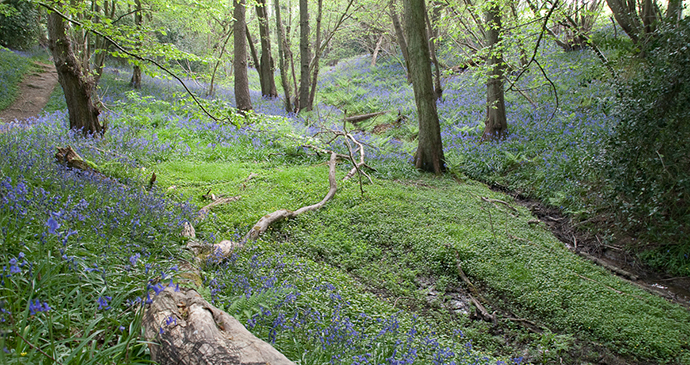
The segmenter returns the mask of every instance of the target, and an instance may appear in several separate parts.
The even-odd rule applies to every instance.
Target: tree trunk
[[[80,62],[74,54],[71,47],[71,42],[66,33],[65,23],[62,17],[55,12],[50,12],[48,16],[47,25],[49,37],[49,45],[57,71],[59,82],[64,92],[69,115],[70,129],[79,130],[85,135],[100,135],[105,131],[98,119],[100,112],[94,101],[95,93],[95,83],[92,77],[83,71]]]
[[[299,110],[303,109],[310,110],[308,103],[310,90],[309,84],[310,80],[310,63],[311,59],[309,43],[309,34],[310,30],[309,25],[308,0],[300,0],[299,4],[300,10],[300,62],[301,66],[300,75],[299,104]]]
[[[136,89],[141,89],[141,70],[140,66],[135,64],[133,67],[133,71],[132,76],[130,82],[130,86]],[[142,22],[142,11],[141,0],[135,0],[136,11],[134,15],[135,21],[135,25],[140,32]],[[137,43],[137,48],[141,47],[141,43]]]
[[[261,49],[261,58],[259,66],[259,71],[261,83],[261,89],[263,97],[274,98],[278,97],[274,76],[274,61],[272,57],[271,50],[270,34],[268,22],[266,0],[257,0],[256,10],[259,21],[259,26]]]
[[[318,7],[316,29],[316,41],[314,47],[313,70],[312,74],[311,89],[308,102],[306,106],[306,110],[311,110],[313,107],[316,92],[319,69],[319,65],[321,52],[321,26],[322,16],[323,0],[318,0]]]
[[[607,0],[607,3],[617,22],[635,44],[640,40],[641,24],[638,15],[636,11],[635,0]]]
[[[245,0],[233,0],[234,6],[234,10],[233,15],[235,19],[234,28],[234,86],[236,105],[237,109],[243,112],[252,109],[252,106],[249,92],[248,77],[245,33],[246,29],[245,18]]]
[[[415,98],[419,123],[419,134],[418,147],[415,157],[415,165],[418,169],[439,174],[445,171],[444,157],[438,117],[430,61],[429,45],[426,30],[425,13],[425,0],[404,0],[405,23],[409,45],[409,73],[411,77]]]
[[[249,46],[250,51],[250,55],[255,69],[259,70],[260,66],[260,62],[255,47],[254,42],[251,36],[248,26],[245,23],[245,30],[247,42]],[[263,75],[259,72],[260,84],[262,79]]]
[[[400,46],[406,68],[406,72],[408,83],[412,82],[410,71],[410,65],[407,42],[405,37],[405,33],[399,20],[397,13],[395,9],[395,1],[391,1],[389,5],[390,5],[390,15],[395,31],[398,45]]]
[[[435,68],[434,81],[435,98],[439,101],[442,97],[442,88],[440,78],[440,68],[439,63],[436,56],[436,52],[434,42],[437,36],[435,31],[428,16],[428,13],[425,13],[425,18],[427,27],[429,43],[430,56]]]
[[[682,18],[683,4],[683,0],[669,0],[666,15],[666,19],[676,24]]]
[[[384,34],[381,34],[375,46],[375,48],[372,54],[371,67],[374,67],[376,64],[378,54],[381,48],[384,37]]]
[[[487,37],[487,42],[491,52],[488,58],[487,102],[487,117],[483,134],[482,140],[500,139],[504,137],[507,130],[507,122],[505,113],[504,90],[504,79],[505,65],[502,54],[501,34],[502,30],[502,22],[500,8],[495,0],[491,0],[488,7],[486,15]]]
[[[284,104],[286,112],[290,113],[293,112],[291,100],[291,91],[288,73],[288,61],[285,52],[285,46],[286,48],[284,30],[282,21],[279,0],[274,0],[276,21],[278,50],[279,52],[279,62],[281,77],[281,83],[284,93]]]

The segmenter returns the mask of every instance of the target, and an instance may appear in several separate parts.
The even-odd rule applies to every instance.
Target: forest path
[[[47,103],[53,90],[58,82],[58,76],[55,67],[52,65],[40,63],[35,64],[40,70],[33,71],[20,83],[19,88],[18,97],[7,109],[0,111],[0,121],[7,123],[8,122],[17,121],[22,122],[28,118],[36,116],[40,113]]]

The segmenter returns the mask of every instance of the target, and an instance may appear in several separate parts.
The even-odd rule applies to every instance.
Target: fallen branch
[[[85,171],[92,171],[97,172],[94,164],[84,159],[73,150],[71,146],[65,147],[57,147],[57,152],[55,155],[56,160],[60,163],[65,165],[68,167]]]
[[[474,286],[464,272],[462,268],[457,250],[454,250],[456,259],[456,267],[459,275],[465,283],[469,290],[468,294],[473,304],[475,305],[479,318],[484,320],[488,322],[497,323],[497,319],[494,314],[490,314],[477,298],[481,299],[480,295]]]
[[[627,278],[634,281],[638,281],[638,276],[635,275],[629,272],[614,266],[596,257],[584,252],[579,252],[580,255],[585,258],[611,271],[619,275]]]
[[[504,201],[496,199],[493,199],[485,197],[480,197],[481,200],[492,204],[495,205],[498,203],[503,205],[507,207],[511,210],[518,216],[519,216],[519,211],[508,203]]]
[[[210,203],[199,210],[199,216],[201,220],[205,219],[209,212],[211,208],[228,203],[237,201],[241,199],[241,196],[235,196],[231,197],[223,197],[217,198]]]
[[[284,219],[291,219],[303,213],[319,209],[334,196],[337,190],[337,186],[335,178],[335,170],[338,154],[334,152],[330,152],[330,159],[328,163],[329,167],[329,183],[330,187],[328,192],[324,198],[319,202],[315,204],[303,207],[295,211],[291,211],[286,209],[282,209],[266,215],[259,220],[246,235],[242,241],[238,246],[241,247],[249,240],[254,241],[269,228],[271,224]]]
[[[388,111],[380,111],[378,112],[370,113],[345,117],[344,120],[346,122],[353,123],[353,124],[357,123],[388,113]]]

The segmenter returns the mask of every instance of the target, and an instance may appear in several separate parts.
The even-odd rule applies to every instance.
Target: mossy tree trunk
[[[277,34],[277,38],[279,58],[279,65],[281,77],[281,83],[284,93],[284,104],[286,112],[293,112],[291,97],[291,89],[289,80],[288,69],[289,68],[287,56],[285,48],[286,48],[285,33],[281,16],[280,4],[279,0],[274,0]]]
[[[489,69],[488,73],[487,88],[487,118],[485,122],[485,128],[483,133],[482,140],[488,140],[504,138],[507,130],[507,123],[505,111],[504,90],[504,82],[505,64],[503,57],[501,40],[502,25],[501,10],[496,0],[491,0],[488,5],[486,16],[487,33],[486,31],[487,42],[491,53],[488,58],[487,63]]]
[[[95,81],[86,71],[82,69],[82,65],[75,55],[72,49],[72,43],[66,33],[65,21],[57,12],[49,12],[47,23],[49,38],[49,45],[57,71],[59,82],[64,91],[66,103],[68,108],[70,128],[74,130],[79,130],[85,135],[101,135],[105,130],[98,119],[100,112],[95,100]]]
[[[247,62],[246,37],[246,24],[245,20],[246,4],[246,0],[233,0],[234,9],[233,14],[235,19],[234,28],[234,71],[235,75],[234,82],[234,86],[236,105],[237,109],[241,111],[247,111],[252,109],[251,99],[249,92]]]
[[[269,25],[268,21],[266,0],[257,0],[256,10],[259,21],[259,26],[261,50],[261,56],[259,68],[259,72],[261,75],[261,83],[262,95],[265,97],[274,98],[278,96],[277,90],[274,77],[274,61],[271,52],[271,47]]]
[[[310,65],[311,59],[309,41],[309,36],[310,30],[309,23],[308,0],[300,0],[299,4],[300,10],[300,78],[299,101],[299,110],[310,110],[311,106],[309,105],[310,81]]]
[[[431,69],[429,45],[427,36],[425,16],[426,12],[424,0],[404,0],[405,20],[408,44],[409,66],[409,72],[412,82],[418,114],[419,126],[418,148],[415,157],[415,165],[418,169],[439,174],[445,171],[444,157],[440,132],[440,127],[436,105],[436,100]]]

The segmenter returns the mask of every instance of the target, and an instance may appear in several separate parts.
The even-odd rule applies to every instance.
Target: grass
[[[689,363],[690,316],[684,309],[649,294],[569,252],[545,228],[529,225],[530,213],[520,207],[518,217],[511,217],[505,207],[484,203],[481,196],[512,202],[511,198],[492,191],[480,183],[419,174],[408,164],[409,154],[396,152],[402,144],[386,138],[362,136],[372,146],[369,163],[376,168],[374,184],[367,184],[362,197],[356,181],[340,182],[338,195],[321,210],[275,226],[262,240],[226,258],[210,255],[204,263],[202,295],[241,320],[247,327],[299,363],[367,364],[372,363],[466,363],[599,361],[599,351],[616,354],[626,360]],[[2,263],[7,269],[0,287],[3,333],[0,356],[5,364],[49,362],[34,346],[63,363],[135,363],[149,360],[145,344],[140,337],[141,304],[153,295],[155,282],[175,281],[177,259],[189,258],[178,235],[183,221],[194,221],[193,213],[207,202],[200,197],[208,192],[242,196],[241,200],[214,209],[212,217],[196,225],[199,238],[210,243],[238,239],[263,215],[279,208],[294,209],[320,200],[327,190],[325,158],[299,148],[316,130],[305,126],[305,119],[287,119],[280,116],[280,101],[257,100],[256,105],[279,116],[233,116],[236,125],[215,123],[197,114],[169,83],[147,79],[141,93],[126,90],[127,74],[110,70],[102,79],[114,113],[105,113],[112,126],[103,139],[84,139],[67,132],[65,112],[48,113],[35,122],[40,128],[8,131],[0,136],[3,151],[0,211]],[[503,318],[499,327],[448,311],[449,298],[459,288],[455,251],[464,270],[490,302],[490,310],[535,322],[549,329],[536,335]],[[116,180],[98,179],[53,164],[54,147],[69,144]],[[152,170],[159,180],[151,192],[142,189]],[[312,119],[331,124],[333,116],[326,112],[312,114]],[[343,149],[342,145],[309,139],[328,148]],[[337,173],[341,178],[349,168],[342,162]],[[451,110],[479,110],[471,104]],[[259,175],[245,182],[251,172]]]
[[[31,72],[33,68],[33,63],[27,62],[26,58],[14,53],[11,51],[6,49],[0,48],[0,110],[4,110],[12,104],[17,97],[18,87],[19,84],[27,73]]]

